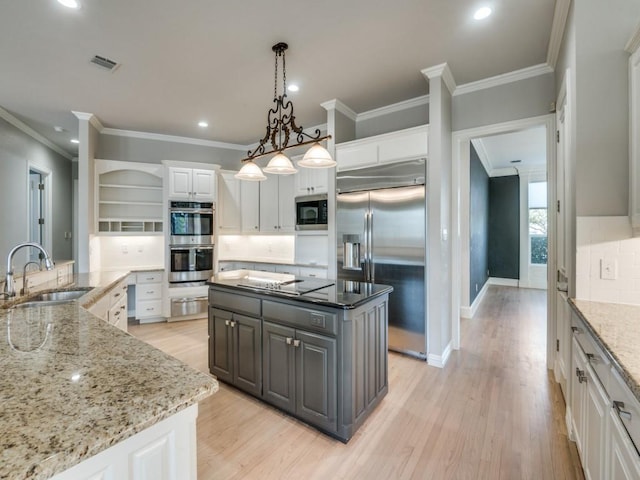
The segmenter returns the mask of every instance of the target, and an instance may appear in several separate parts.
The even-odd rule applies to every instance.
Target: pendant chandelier
[[[302,159],[297,162],[298,166],[308,168],[329,168],[336,165],[328,151],[320,145],[321,141],[331,138],[330,134],[322,137],[320,129],[316,129],[314,135],[310,135],[304,132],[302,127],[296,125],[292,102],[287,99],[286,90],[286,72],[285,55],[288,45],[281,42],[271,47],[275,54],[274,99],[275,106],[269,110],[265,136],[260,141],[258,146],[253,150],[249,150],[245,159],[241,160],[243,166],[235,177],[242,180],[261,181],[267,178],[254,160],[268,155],[275,154],[263,170],[268,173],[286,175],[298,172],[290,160],[282,151],[304,145],[312,144],[311,148],[306,152]],[[278,95],[278,58],[282,57],[282,94]],[[294,134],[296,143],[288,144]]]

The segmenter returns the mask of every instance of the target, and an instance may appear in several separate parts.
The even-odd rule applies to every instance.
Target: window
[[[529,184],[528,193],[529,221],[530,257],[530,264],[546,265],[548,253],[547,230],[547,182],[533,182]]]

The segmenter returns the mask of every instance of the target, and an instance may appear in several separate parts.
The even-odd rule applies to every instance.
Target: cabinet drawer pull
[[[148,307],[147,306],[146,311],[153,311],[156,309],[152,307]]]
[[[287,345],[291,345],[293,343],[293,339],[289,337],[286,337],[286,343]]]
[[[148,294],[153,294],[156,292],[153,290],[145,292]]]
[[[627,420],[631,422],[632,416],[631,412],[624,410],[625,405],[624,402],[618,401],[613,401],[613,406],[620,417],[627,419]]]
[[[301,343],[301,341],[297,339],[293,340],[293,346],[295,347],[299,347]]]
[[[596,355],[592,353],[586,353],[585,355],[590,363],[598,363],[602,362],[602,358],[598,355]]]
[[[118,292],[116,293],[115,293],[114,297],[116,297],[120,296],[120,294],[122,293]]]
[[[583,333],[582,329],[578,328],[579,327],[572,326],[571,328],[572,332],[576,334],[580,334]]]

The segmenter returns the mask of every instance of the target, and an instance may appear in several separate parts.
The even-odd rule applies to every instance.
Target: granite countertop
[[[640,402],[640,306],[596,302],[574,299],[570,299],[570,304],[573,309],[586,324],[593,334],[596,340],[609,355],[615,368],[636,397]]]
[[[265,272],[246,270],[235,270],[237,271],[222,272],[213,276],[206,284],[231,289],[241,292],[257,294],[273,297],[282,298],[334,308],[351,309],[355,308],[378,296],[393,292],[393,287],[386,285],[340,280],[309,278],[283,274],[271,274]],[[270,275],[275,279],[282,277],[285,281],[323,283],[330,284],[330,286],[299,295],[291,295],[278,290],[252,288],[244,285],[239,285],[239,278],[248,275],[260,278],[265,275]]]
[[[196,370],[96,317],[83,308],[97,301],[129,273],[121,271],[77,275],[67,289],[82,287],[95,288],[73,304],[0,310],[0,433],[0,479],[44,479],[53,476],[201,400],[217,390],[217,382],[210,376]]]

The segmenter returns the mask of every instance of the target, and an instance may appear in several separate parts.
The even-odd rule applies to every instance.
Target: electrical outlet
[[[612,258],[601,258],[601,279],[606,280],[613,280],[617,279],[617,260]]]

